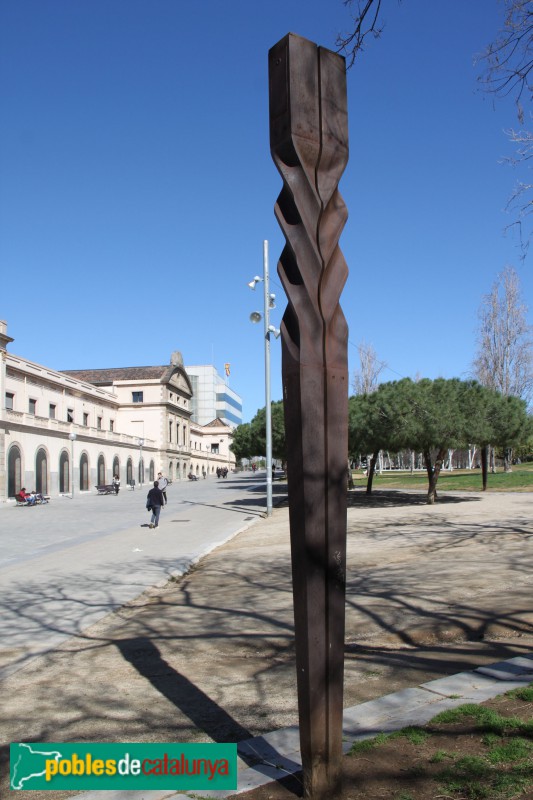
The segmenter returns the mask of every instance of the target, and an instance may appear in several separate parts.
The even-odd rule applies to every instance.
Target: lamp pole
[[[71,461],[72,465],[71,470],[71,499],[74,499],[74,442],[77,437],[76,433],[72,432],[68,435],[71,442]]]
[[[276,338],[280,335],[280,331],[270,324],[270,309],[275,307],[275,296],[269,292],[268,240],[263,241],[263,279],[257,276],[248,284],[250,288],[255,289],[256,284],[262,281],[264,290],[264,313],[254,312],[250,316],[250,320],[255,323],[259,322],[263,316],[264,326],[265,379],[265,413],[266,435],[266,494],[267,516],[272,516],[272,432],[271,409],[271,379],[270,356],[270,334],[273,333]]]
[[[270,305],[269,282],[268,245],[268,241],[264,240],[263,245],[264,319],[265,361],[265,409],[266,431],[266,470],[267,504],[267,516],[272,516],[272,432],[271,409],[271,378],[270,355],[270,324],[269,317]]]

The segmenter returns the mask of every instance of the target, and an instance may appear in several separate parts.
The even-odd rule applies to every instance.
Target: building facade
[[[189,474],[211,476],[219,466],[234,469],[235,459],[229,448],[232,440],[232,428],[217,420],[205,427],[191,422],[193,390],[180,354],[172,353],[170,365],[95,370],[55,371],[9,352],[7,348],[13,340],[7,333],[7,323],[0,321],[0,502],[11,498],[23,487],[50,495],[69,494],[94,491],[95,485],[110,484],[114,475],[119,475],[122,485],[147,485],[161,470],[171,481],[187,479]]]
[[[208,365],[195,365],[184,367],[191,380],[193,390],[192,409],[192,420],[201,425],[205,425],[218,418],[227,425],[234,428],[242,423],[242,398],[230,388],[227,381],[219,375],[214,366]]]

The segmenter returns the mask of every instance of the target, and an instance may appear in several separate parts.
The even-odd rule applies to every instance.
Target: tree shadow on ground
[[[209,503],[187,499],[181,501],[181,503],[191,505],[196,505],[230,511],[236,511],[244,514],[249,513],[257,514],[258,509],[263,514],[266,507],[266,484],[263,483],[249,488],[246,496],[225,502],[217,503]],[[287,500],[287,484],[278,484],[272,487],[272,493],[274,504],[279,507],[286,504]],[[226,487],[222,485],[222,488],[233,488],[229,486]]]
[[[290,556],[288,543],[269,542],[251,559],[247,548],[258,538],[255,530],[242,536],[240,559],[232,546],[207,557],[187,575],[155,593],[140,596],[132,609],[122,609],[113,619],[92,631],[78,630],[76,645],[57,649],[24,672],[6,688],[4,723],[12,741],[53,741],[114,740],[189,741],[194,737],[236,741],[295,723],[294,648]],[[348,567],[347,606],[346,682],[350,706],[395,690],[408,673],[410,685],[477,666],[480,651],[495,661],[530,652],[526,639],[507,643],[479,641],[494,622],[519,635],[532,634],[531,624],[522,616],[530,610],[523,603],[532,568],[530,520],[509,515],[502,521],[455,520],[452,515],[426,514],[414,529],[391,514],[374,525],[360,523],[356,534],[381,547],[366,565],[355,556]],[[73,636],[77,634],[65,629],[65,610],[71,602],[113,607],[111,597],[95,596],[94,580],[73,569],[71,586],[59,586],[53,573],[45,584],[27,581],[2,594],[0,612],[13,614],[9,627],[4,622],[5,640],[14,642],[20,620],[29,617],[44,635],[58,631]],[[508,610],[497,599],[483,604],[464,581],[449,583],[456,564],[471,563],[473,572],[497,567],[506,583],[501,588],[511,597],[521,585],[525,590]],[[443,631],[451,619],[462,628],[464,641],[420,643],[408,625],[419,621]],[[44,617],[43,606],[54,599],[57,613],[53,621]],[[378,685],[371,672],[387,671]],[[480,545],[465,557],[465,545]],[[17,691],[28,700],[11,702]],[[125,578],[121,564],[116,579]],[[274,707],[279,695],[284,706]],[[395,553],[399,560],[387,563]],[[270,715],[260,718],[261,709]]]
[[[371,508],[427,505],[427,492],[422,493],[414,491],[388,490],[373,490],[372,494],[367,495],[364,487],[356,488],[347,492],[347,502],[348,508],[359,507]],[[473,502],[479,502],[480,498],[476,496],[464,495],[449,495],[439,494],[435,505],[439,506]]]

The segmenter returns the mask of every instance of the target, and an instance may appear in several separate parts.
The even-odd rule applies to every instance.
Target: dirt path
[[[35,660],[1,684],[4,743],[19,741],[237,741],[297,722],[288,523],[288,511],[282,507],[201,561],[188,576],[149,593],[48,655]],[[352,493],[348,517],[348,542],[345,707],[476,665],[533,651],[531,586],[533,563],[532,493],[450,496],[434,507],[425,506],[422,496],[380,491],[369,504],[363,494]],[[0,785],[0,797],[6,788],[5,777]],[[2,747],[2,759],[7,760],[7,746]]]

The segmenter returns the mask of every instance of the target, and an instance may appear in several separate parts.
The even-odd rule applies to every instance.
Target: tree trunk
[[[482,480],[482,491],[486,491],[487,486],[488,466],[488,452],[489,446],[486,445],[481,448],[481,458]]]
[[[508,473],[512,472],[512,455],[513,451],[512,448],[504,448],[504,473]]]
[[[348,460],[347,467],[348,485],[348,489],[354,489],[354,485],[353,476],[350,460]]]
[[[372,486],[375,469],[379,454],[379,450],[373,453],[368,468],[368,475],[366,493],[369,496],[372,492]]]
[[[424,455],[426,463],[426,468],[428,472],[429,483],[428,487],[427,504],[434,504],[437,498],[436,488],[441,469],[447,452],[445,448],[441,448],[438,452],[433,468],[431,465],[431,457],[429,451],[426,451]]]
[[[448,452],[448,471],[453,471],[453,461],[454,449],[449,449]]]

